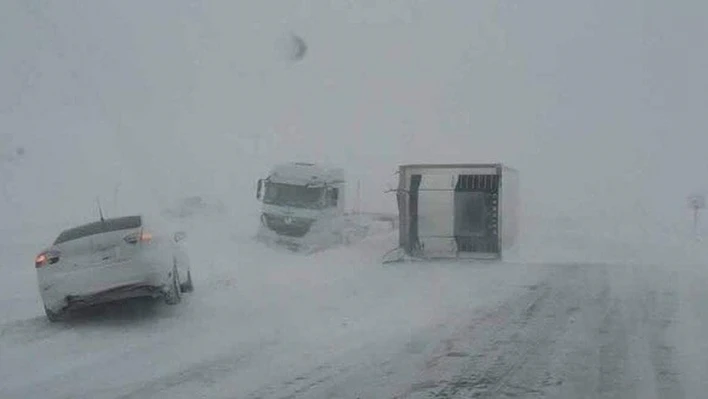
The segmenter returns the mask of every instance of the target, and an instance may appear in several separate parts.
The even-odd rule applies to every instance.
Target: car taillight
[[[39,268],[47,264],[47,257],[45,253],[40,253],[42,254],[37,255],[35,259],[35,267],[38,268]]]
[[[124,237],[124,241],[130,244],[136,244],[139,242],[148,242],[152,240],[152,235],[148,232],[140,230],[142,231],[134,233],[128,235]]]
[[[60,258],[60,253],[57,251],[44,251],[36,256],[35,261],[35,267],[40,268],[45,266],[49,264],[54,264],[58,262]]]

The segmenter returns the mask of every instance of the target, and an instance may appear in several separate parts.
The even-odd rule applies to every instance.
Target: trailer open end
[[[518,240],[519,220],[519,183],[517,170],[500,164],[417,164],[400,166],[397,196],[399,215],[399,247],[397,252],[402,256],[430,259],[443,258],[502,259],[504,253],[515,248]]]

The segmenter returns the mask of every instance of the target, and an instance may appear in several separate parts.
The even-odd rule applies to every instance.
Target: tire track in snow
[[[239,368],[246,367],[249,362],[261,355],[270,348],[277,346],[277,341],[267,341],[251,346],[246,350],[239,350],[197,363],[190,363],[180,370],[167,374],[143,384],[129,392],[116,397],[116,399],[139,399],[152,397],[166,392],[175,387],[182,387],[189,384],[199,384],[207,386],[220,383],[231,375],[235,374]]]
[[[674,347],[668,344],[667,333],[678,307],[676,286],[665,286],[664,272],[651,274],[657,281],[641,278],[646,271],[626,267],[589,266],[566,268],[553,273],[534,290],[528,291],[488,314],[489,318],[501,320],[496,326],[470,326],[469,336],[459,336],[446,340],[438,354],[430,358],[419,381],[396,398],[526,398],[533,397],[554,398],[577,397],[655,397],[678,398],[685,397],[675,367]]]
[[[645,309],[644,318],[647,324],[651,327],[649,339],[651,346],[650,358],[655,372],[656,388],[660,398],[682,398],[686,396],[682,388],[679,374],[676,368],[676,348],[669,341],[669,331],[676,317],[678,310],[678,301],[676,291],[666,291],[662,292],[653,291],[644,299]]]
[[[429,267],[416,273],[409,264],[403,271],[406,275],[417,274],[427,277],[416,282],[420,287],[409,286],[405,291],[406,296],[392,296],[387,288],[376,296],[377,300],[370,303],[377,310],[357,316],[359,326],[356,331],[349,331],[342,346],[316,357],[316,364],[299,364],[300,372],[291,373],[280,381],[267,384],[250,394],[247,398],[324,398],[391,397],[401,385],[401,381],[407,382],[417,374],[415,366],[425,359],[426,354],[440,338],[449,336],[450,331],[458,327],[458,315],[469,314],[470,307],[476,309],[477,297],[470,293],[482,290],[473,284],[459,284],[459,278],[446,277],[437,282],[431,281]],[[469,265],[454,265],[456,277],[461,270],[465,279],[475,276]],[[516,292],[519,282],[502,290],[503,294],[497,300],[504,298],[511,292]],[[500,278],[508,272],[495,270],[494,274],[500,273],[499,279],[508,283],[509,278]],[[445,308],[442,303],[450,300],[454,303],[453,308]],[[538,281],[538,271],[533,271],[531,279],[534,283]],[[403,320],[397,313],[407,314],[414,319]],[[481,274],[492,270],[491,266],[478,269]],[[466,306],[459,304],[466,302],[463,298],[469,298],[473,301]],[[450,284],[444,294],[437,290]],[[448,278],[454,280],[456,284],[444,283]],[[527,276],[520,279],[526,284],[530,282]],[[497,265],[496,269],[507,269],[508,266]],[[499,295],[495,290],[490,290],[490,295]],[[415,300],[408,296],[413,291]],[[445,266],[435,265],[439,269]],[[427,303],[433,301],[433,306]]]
[[[421,386],[415,388],[409,397],[418,397],[422,394],[435,398],[474,397],[528,397],[543,394],[546,388],[556,385],[560,382],[542,372],[523,373],[525,367],[530,363],[545,363],[544,354],[548,355],[556,340],[555,332],[566,323],[572,312],[571,305],[567,300],[567,290],[558,290],[558,282],[569,278],[576,268],[570,267],[556,271],[548,279],[507,305],[512,311],[498,327],[485,335],[490,340],[477,348],[480,353],[464,366],[461,373],[431,389],[420,390]],[[537,371],[542,371],[543,367],[534,367]]]
[[[631,387],[622,386],[628,378],[626,364],[629,363],[628,334],[626,329],[624,316],[621,310],[621,301],[616,298],[611,298],[609,285],[601,293],[602,306],[606,309],[598,330],[599,368],[599,378],[597,384],[597,393],[602,397],[611,397],[619,391],[624,395],[636,396]]]
[[[613,271],[613,281],[626,281],[611,292],[606,294],[604,299],[607,310],[602,320],[598,334],[598,341],[600,345],[600,374],[597,391],[601,397],[640,397],[683,398],[684,393],[676,371],[676,364],[675,348],[669,342],[669,330],[678,308],[676,285],[670,275],[667,280],[666,271],[647,268],[627,267]]]

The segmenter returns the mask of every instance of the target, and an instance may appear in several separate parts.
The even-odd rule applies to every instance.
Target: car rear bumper
[[[141,297],[158,297],[164,294],[164,288],[151,285],[139,284],[130,284],[109,289],[104,291],[86,295],[69,295],[65,297],[65,305],[64,309],[74,309],[96,305],[127,299]]]
[[[39,277],[39,289],[45,307],[54,312],[76,307],[87,306],[136,297],[151,296],[157,296],[166,290],[171,278],[172,267],[166,264],[148,264],[140,262],[124,262],[93,268],[53,274]]]

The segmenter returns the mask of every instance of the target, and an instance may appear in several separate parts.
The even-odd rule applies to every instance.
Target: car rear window
[[[140,216],[128,216],[124,217],[107,219],[103,221],[94,222],[65,230],[58,236],[53,245],[93,235],[114,231],[138,228],[143,224]]]

